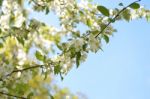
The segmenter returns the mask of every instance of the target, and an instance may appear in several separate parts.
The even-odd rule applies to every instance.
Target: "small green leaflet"
[[[46,16],[49,12],[49,8],[47,6],[46,9],[44,10],[46,10],[45,12]]]
[[[35,55],[38,60],[43,61],[44,60],[44,56],[38,51],[36,51]]]
[[[150,14],[146,16],[146,20],[149,22],[150,22]]]
[[[92,25],[92,23],[90,19],[87,19],[87,24],[90,28]]]
[[[3,44],[1,42],[0,44],[0,48],[3,48]]]
[[[97,6],[97,8],[103,15],[107,16],[111,15],[109,13],[109,11],[106,7],[102,6]]]
[[[57,64],[54,68],[54,74],[59,74],[61,69],[59,64]]]
[[[60,73],[61,80],[65,79],[64,78],[61,72]]]
[[[24,38],[20,37],[17,37],[17,39],[21,45],[22,43],[23,47],[24,45],[25,41],[24,43]]]
[[[115,19],[111,18],[109,18],[110,22],[113,23],[115,22]]]
[[[134,3],[130,5],[130,8],[135,9],[141,8],[139,7],[141,6],[137,3]]]
[[[130,10],[126,9],[122,14],[122,16],[125,20],[129,22],[131,18]]]
[[[86,44],[85,43],[82,47],[85,52],[88,45]]]
[[[44,80],[48,79],[47,78],[48,72],[46,71],[45,73]]]
[[[0,8],[2,6],[3,0],[0,0]]]
[[[77,68],[78,68],[80,64],[81,52],[77,52],[76,55],[76,62]]]
[[[30,98],[35,94],[32,92],[30,92],[27,97],[28,99],[32,99]]]
[[[50,99],[54,99],[54,98],[50,93],[49,97],[50,95]]]
[[[82,16],[85,14],[81,11],[79,11],[79,14]]]
[[[107,44],[108,42],[109,44],[109,37],[107,35],[103,35],[103,37]]]
[[[119,6],[123,6],[123,3],[119,3]]]

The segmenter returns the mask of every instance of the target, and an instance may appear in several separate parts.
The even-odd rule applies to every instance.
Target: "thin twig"
[[[14,70],[10,73],[2,77],[1,77],[0,81],[2,81],[13,74],[19,72],[23,72],[31,69],[40,68],[44,66],[45,65],[34,65],[36,66],[26,67],[28,68]]]
[[[0,92],[1,95],[4,95],[16,98],[19,99],[17,98],[22,99],[27,99],[27,98],[15,95],[9,94],[10,93]]]
[[[112,20],[116,20],[120,15],[123,11],[124,11],[130,6],[135,3],[140,2],[142,0],[138,0],[136,1],[135,1],[127,6],[125,7],[117,13],[117,14]],[[111,21],[98,33],[95,37],[96,39],[100,34],[104,32],[107,27],[113,22]]]

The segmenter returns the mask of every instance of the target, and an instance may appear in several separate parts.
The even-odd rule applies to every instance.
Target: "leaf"
[[[46,7],[46,11],[45,14],[47,15],[49,13],[49,9],[50,8]]]
[[[131,17],[130,10],[126,9],[122,14],[123,18],[127,21],[129,21]]]
[[[146,15],[146,19],[149,23],[150,21],[150,14],[148,15]]]
[[[54,99],[54,98],[50,93],[49,97],[50,95],[50,99]]]
[[[85,14],[81,11],[79,11],[79,14],[82,16]]]
[[[73,48],[70,48],[71,56],[70,54],[71,59],[75,57],[76,55],[75,48],[71,47]]]
[[[96,30],[90,32],[94,35],[96,35],[101,31]]]
[[[35,94],[32,92],[28,94],[27,99],[31,99],[31,97]]]
[[[81,52],[77,52],[76,55],[76,62],[77,68],[78,68],[80,64]]]
[[[19,42],[20,43],[24,46],[24,39],[21,37],[17,37],[17,39]]]
[[[110,22],[113,23],[115,22],[115,19],[111,18],[109,18]]]
[[[106,28],[107,25],[102,23],[100,26],[102,30],[103,29]]]
[[[87,24],[90,28],[92,25],[92,23],[90,19],[87,19]]]
[[[56,44],[59,49],[62,50],[63,50],[62,46],[60,44]]]
[[[23,0],[17,0],[18,4],[21,6],[23,4]]]
[[[0,0],[0,8],[2,6],[3,0]]]
[[[85,50],[86,52],[87,46],[87,44],[84,44],[82,47],[84,52]]]
[[[48,79],[47,78],[48,72],[46,71],[44,76],[44,80]]]
[[[103,15],[107,16],[111,15],[109,13],[109,11],[106,7],[102,6],[97,6],[97,8]]]
[[[36,51],[35,55],[38,60],[43,61],[44,60],[44,56],[38,51]]]
[[[103,35],[103,37],[107,44],[108,42],[109,44],[109,37],[107,35]]]
[[[135,9],[141,8],[139,7],[141,6],[137,3],[134,3],[130,5],[130,8]]]
[[[1,42],[0,44],[0,48],[3,48],[3,44]]]
[[[119,6],[123,6],[123,3],[119,3]]]
[[[61,80],[65,79],[64,78],[61,72],[60,74]]]
[[[61,69],[59,64],[57,64],[54,68],[54,74],[59,74],[60,73],[60,69]]]

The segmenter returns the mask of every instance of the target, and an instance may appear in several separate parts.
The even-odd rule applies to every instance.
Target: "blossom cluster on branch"
[[[39,92],[33,92],[33,87],[29,87],[30,81],[38,75],[42,73],[43,79],[47,79],[48,76],[52,74],[60,75],[61,79],[64,77],[73,66],[79,67],[80,63],[85,61],[90,51],[95,53],[100,50],[102,50],[102,43],[103,39],[107,43],[109,42],[109,38],[116,30],[110,24],[120,20],[132,21],[131,20],[145,17],[149,22],[150,18],[150,10],[146,9],[139,5],[140,0],[133,2],[125,7],[123,3],[119,3],[120,8],[109,9],[102,5],[94,4],[92,2],[85,0],[29,0],[1,0],[0,3],[0,91],[10,93],[14,93],[13,90],[17,90],[16,94],[28,97],[32,95],[35,95]],[[52,26],[33,18],[29,17],[32,11],[28,10],[28,6],[24,6],[27,2],[34,12],[41,12],[46,14],[52,13],[56,14],[56,15],[59,20],[60,27]],[[27,87],[24,91],[23,87]],[[79,26],[83,25],[82,28]],[[85,27],[87,29],[82,29]],[[8,93],[4,95],[9,95]],[[43,87],[45,86],[43,83]]]

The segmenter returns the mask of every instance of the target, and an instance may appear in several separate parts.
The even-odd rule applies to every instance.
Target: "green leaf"
[[[3,0],[0,0],[0,8],[2,6]]]
[[[97,8],[103,15],[107,16],[111,15],[109,13],[109,11],[106,7],[102,6],[97,6]]]
[[[49,97],[50,95],[50,99],[54,99],[54,98],[50,93]]]
[[[146,15],[146,19],[149,23],[150,21],[150,14],[148,15]]]
[[[70,47],[71,56],[70,54],[71,59],[75,57],[76,55],[75,48],[73,46],[71,49]]]
[[[47,70],[44,75],[44,80],[46,80],[48,75],[48,74]]]
[[[134,3],[130,5],[130,8],[135,9],[141,8],[139,7],[141,6],[137,3]]]
[[[57,64],[54,68],[54,74],[59,74],[61,69],[59,64]]]
[[[81,11],[79,11],[79,14],[82,16],[85,14]]]
[[[107,44],[108,42],[109,44],[109,37],[107,35],[103,35],[103,37]]]
[[[3,48],[3,44],[1,42],[0,44],[0,48]]]
[[[65,79],[64,78],[61,72],[60,74],[61,80]]]
[[[81,52],[77,52],[76,55],[76,62],[77,68],[78,68],[80,64]]]
[[[34,94],[33,92],[32,92],[28,94],[27,98],[30,99],[31,99]]]
[[[108,25],[101,23],[103,24],[100,24],[101,29],[107,28],[105,27]]]
[[[90,19],[87,19],[87,24],[90,28],[92,25],[92,23]]]
[[[122,14],[122,17],[127,21],[129,21],[131,17],[130,10],[126,9]]]
[[[119,3],[119,6],[123,6],[123,3]]]
[[[88,45],[86,44],[85,43],[82,47],[85,52],[86,50]]]
[[[18,3],[21,7],[23,3],[23,0],[17,0]],[[2,1],[3,1],[4,0],[2,0]]]
[[[50,8],[46,7],[46,11],[45,14],[47,15],[49,13],[49,9]]]
[[[56,44],[59,49],[62,50],[63,50],[62,46],[60,44]]]
[[[21,37],[17,37],[17,39],[19,42],[20,43],[24,46],[24,39]]]
[[[115,22],[115,19],[111,18],[109,18],[110,22],[113,23]]]
[[[44,56],[38,51],[36,51],[35,55],[38,60],[43,61],[44,60]]]
[[[90,32],[94,35],[96,35],[101,31],[96,30]]]

